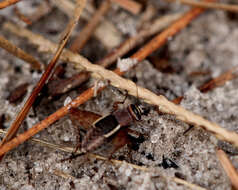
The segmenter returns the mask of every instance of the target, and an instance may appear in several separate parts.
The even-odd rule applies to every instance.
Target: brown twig
[[[172,180],[177,183],[180,184],[181,184],[189,188],[189,189],[200,190],[206,190],[206,189],[194,184],[190,183],[189,182],[176,177],[173,177]]]
[[[108,67],[120,57],[121,57],[127,53],[138,45],[144,42],[146,38],[147,38],[157,33],[161,30],[166,27],[171,23],[179,18],[183,14],[171,14],[173,15],[168,15],[158,19],[155,20],[151,23],[147,25],[151,26],[140,30],[136,36],[131,37],[122,43],[120,46],[105,57],[96,63],[96,64],[100,65],[104,67]]]
[[[28,25],[32,25],[32,24],[40,19],[47,14],[51,12],[52,8],[52,7],[48,1],[49,0],[44,0],[44,2],[43,0],[39,6],[38,6],[36,11],[33,14],[29,15],[25,15],[19,10],[17,6],[15,8],[14,6],[14,10],[15,14],[19,17],[18,18]]]
[[[80,15],[86,3],[86,0],[77,0],[77,5],[75,9],[75,17],[71,20],[70,21],[67,27],[64,35],[61,41],[60,42],[55,54],[53,58],[48,65],[46,69],[41,78],[32,92],[30,96],[17,116],[15,120],[12,124],[3,140],[1,142],[1,146],[2,146],[8,141],[15,137],[16,134],[20,126],[34,102],[34,101],[43,87],[47,79],[49,78],[50,74],[63,50],[63,49],[67,42],[72,31],[80,17]]]
[[[107,12],[109,9],[111,4],[110,0],[104,0],[101,4],[99,8],[95,13],[88,23],[83,29],[80,33],[76,38],[72,44],[70,48],[71,51],[76,52],[80,52],[93,33],[100,22],[102,18]]]
[[[120,6],[134,14],[138,14],[140,11],[142,7],[142,5],[137,2],[133,0],[110,0],[112,1],[119,4]]]
[[[221,10],[234,12],[238,12],[238,5],[232,5],[220,3],[216,3],[206,2],[190,0],[179,0],[177,1],[175,2],[177,2],[191,6],[203,8],[217,9]],[[174,1],[176,0],[167,0],[170,1]]]
[[[39,6],[38,6],[36,11],[33,14],[29,15],[25,15],[19,10],[17,6],[15,8],[14,6],[14,11],[16,15],[17,15],[19,19],[26,23],[27,25],[31,25],[47,14],[51,12],[52,8],[52,7],[48,1],[49,0],[44,0],[44,2],[43,0]]]
[[[207,92],[212,90],[217,87],[224,85],[226,82],[231,80],[235,78],[237,78],[238,74],[238,67],[236,66],[215,78],[205,83],[201,86],[198,89],[203,93],[207,93]],[[184,96],[179,96],[181,97],[178,97],[173,100],[172,101],[176,104],[181,104],[179,103],[183,100]]]
[[[190,113],[182,108],[175,105],[169,102],[162,96],[159,97],[145,89],[138,87],[137,90],[135,88],[129,89],[131,94],[137,96],[141,97],[145,99],[145,95],[148,101],[156,105],[160,105],[161,110],[166,112],[170,112],[174,114],[180,119],[184,121],[188,121],[197,123],[198,125],[204,126],[205,129],[211,132],[216,135],[219,139],[226,140],[238,146],[237,138],[237,134],[233,132],[229,132],[213,123],[210,122],[194,114]],[[0,150],[0,155],[1,155],[14,148],[20,144],[59,119],[69,113],[70,108],[77,107],[81,104],[85,102],[94,95],[94,88],[92,87],[84,92],[69,104],[61,108],[51,115],[24,133],[11,140],[11,141],[2,146]],[[156,44],[153,39],[150,43],[136,53],[131,57],[140,61],[142,60],[154,50],[159,47],[163,45],[166,41],[168,37],[174,35],[183,28],[194,18],[204,11],[202,10],[204,9],[196,8],[190,11],[163,32],[155,37]],[[82,63],[86,69],[86,64],[91,70],[89,71],[96,72],[99,70],[103,72],[99,76],[104,76],[105,72],[111,76],[114,76],[109,80],[116,79],[112,82],[118,82],[117,87],[124,88],[124,85],[130,85],[135,87],[135,84],[130,81],[123,79],[116,75],[111,72],[107,71],[107,72],[100,67],[96,65],[92,65],[86,60],[79,56],[69,52],[65,52],[64,56],[67,56],[68,61],[71,57],[71,61],[75,63],[76,62]],[[119,74],[124,74],[118,68],[114,71]],[[103,90],[106,87],[101,87],[99,91]]]
[[[165,44],[168,39],[169,38],[173,36],[182,29],[195,18],[199,15],[205,10],[201,8],[194,8],[183,16],[183,17],[170,26],[170,27],[154,38],[147,44],[136,53],[130,58],[135,58],[138,60],[142,60],[148,55],[156,49],[164,44]],[[209,1],[214,1],[212,0],[206,0]]]
[[[37,21],[46,15],[50,13],[52,9],[52,5],[50,4],[48,0],[43,0],[37,8],[35,12],[32,14],[28,16],[31,20],[33,24],[35,22]]]
[[[27,62],[28,63],[30,63],[32,68],[37,70],[41,70],[43,65],[32,56],[28,54],[22,50],[11,43],[6,39],[2,36],[0,36],[0,47],[4,48],[6,50],[10,53],[19,58]]]
[[[21,0],[6,0],[1,2],[0,3],[0,9],[2,9],[12,5],[15,4]]]
[[[109,50],[116,47],[117,46],[121,43],[122,39],[122,35],[117,29],[111,22],[104,18],[103,19],[100,25],[96,28],[94,33],[93,35]],[[71,0],[53,0],[52,3],[56,6],[71,18],[72,17],[72,13],[75,5],[74,4]],[[82,19],[84,19],[88,21],[91,19],[91,15],[93,11],[91,9],[93,8],[89,6],[88,7],[89,3],[85,8],[86,11],[83,11],[82,15]]]
[[[236,190],[238,189],[238,173],[227,156],[223,150],[217,150],[217,156],[220,162],[226,173],[230,179],[231,182],[233,186]]]
[[[28,25],[31,25],[32,23],[31,19],[28,19],[30,18],[21,13],[17,6],[14,7],[14,12],[19,19]]]
[[[237,66],[233,67],[233,68],[229,70],[217,77],[204,84],[200,87],[199,88],[200,91],[205,93],[206,92],[207,92],[219,86],[221,86],[225,84],[226,82],[235,78],[238,76],[238,66]]]

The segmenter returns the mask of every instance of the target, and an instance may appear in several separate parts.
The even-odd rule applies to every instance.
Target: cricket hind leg
[[[100,115],[89,111],[81,110],[76,108],[72,108],[70,109],[70,113],[69,115],[74,127],[77,131],[77,142],[78,142],[74,152],[75,153],[81,148],[82,136],[81,134],[82,130],[85,131],[89,131],[92,126],[93,122],[94,122],[102,116]]]
[[[113,154],[126,145],[128,145],[128,148],[132,150],[136,151],[139,149],[139,145],[145,141],[144,135],[136,131],[132,130],[128,128],[124,128],[120,130],[112,140],[111,142],[113,146],[113,147],[109,155],[108,160],[110,160],[111,159]],[[132,159],[131,151],[129,151],[129,157],[131,161]]]
[[[126,128],[119,130],[116,134],[111,141],[112,146],[107,156],[107,160],[109,160],[109,162],[112,158],[113,154],[123,147],[129,143],[129,139],[127,133],[128,133],[127,128]]]

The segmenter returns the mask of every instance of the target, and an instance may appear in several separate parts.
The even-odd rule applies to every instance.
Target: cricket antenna
[[[135,84],[136,88],[136,95],[137,93],[136,98],[136,103],[134,104],[139,105],[138,90],[137,84]]]

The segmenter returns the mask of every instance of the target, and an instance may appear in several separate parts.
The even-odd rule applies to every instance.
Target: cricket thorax
[[[119,122],[121,126],[126,126],[132,124],[134,120],[133,119],[133,118],[128,110],[129,109],[121,109],[123,110],[119,110],[113,113],[113,114],[116,118],[118,122]]]

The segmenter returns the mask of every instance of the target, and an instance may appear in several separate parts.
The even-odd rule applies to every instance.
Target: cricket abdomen
[[[106,116],[101,118],[94,122],[93,126],[92,127],[88,132],[84,138],[82,143],[81,150],[81,151],[86,152],[91,152],[103,144],[107,138],[108,138],[117,132],[120,128],[120,126],[115,116],[113,115],[108,115]]]

